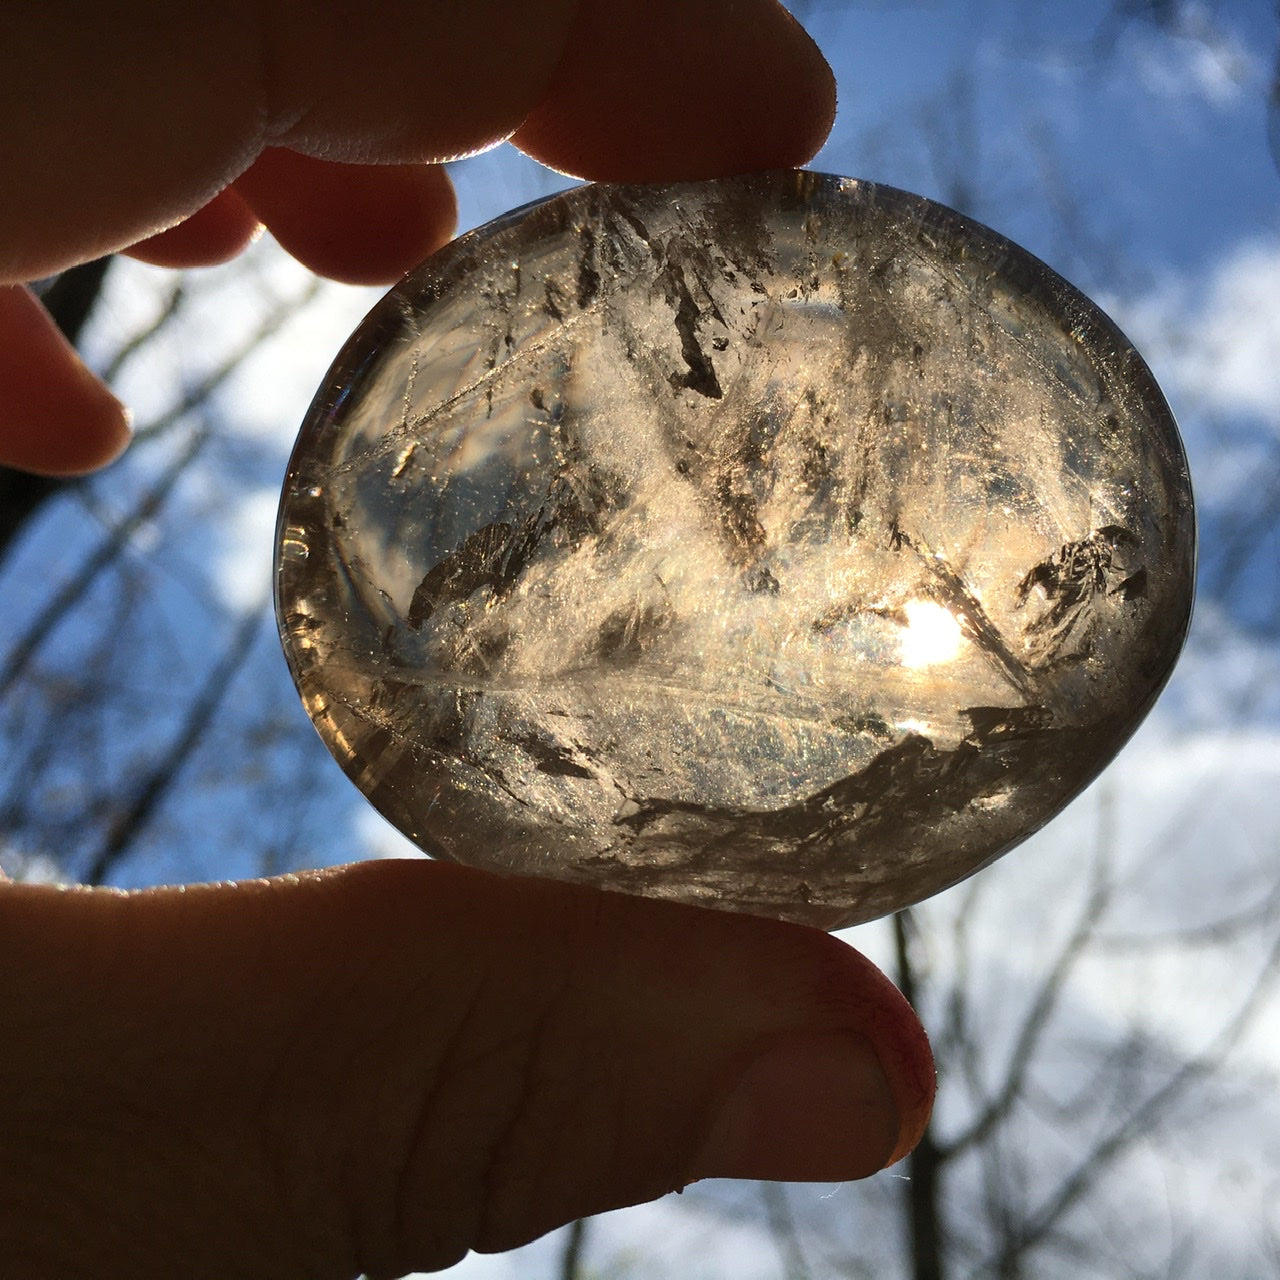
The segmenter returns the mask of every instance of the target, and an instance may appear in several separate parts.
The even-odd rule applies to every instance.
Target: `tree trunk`
[[[930,1127],[907,1161],[905,1186],[908,1246],[912,1262],[910,1274],[913,1280],[945,1280],[941,1207],[941,1172],[943,1159]],[[919,991],[918,975],[912,961],[910,931],[912,923],[909,911],[901,911],[893,917],[898,985],[909,1002],[917,1007]]]

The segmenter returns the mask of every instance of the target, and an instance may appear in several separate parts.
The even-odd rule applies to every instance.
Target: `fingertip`
[[[261,233],[263,228],[257,217],[234,188],[226,188],[199,210],[176,225],[138,242],[124,251],[128,256],[151,265],[169,268],[182,268],[215,266],[231,260],[251,244]]]
[[[20,286],[0,287],[0,384],[5,390],[0,402],[0,465],[51,477],[75,478],[105,467],[125,450],[131,438],[131,416],[126,408],[85,364],[29,290]]]
[[[552,168],[591,179],[611,181],[668,181],[717,177],[747,171],[798,166],[808,162],[824,142],[836,115],[835,79],[824,57],[804,28],[775,0],[713,0],[694,6],[679,0],[584,0],[547,93],[512,138],[521,149]]]
[[[898,1140],[884,1167],[890,1167],[908,1156],[922,1140],[930,1123],[936,1096],[937,1076],[933,1055],[925,1029],[903,999],[908,1014],[895,1023],[891,1033],[876,1035],[873,1029],[872,1037],[894,1100],[899,1119]]]
[[[894,1165],[918,1145],[929,1125],[936,1092],[936,1067],[927,1034],[914,1009],[895,984],[859,951],[835,936],[823,935],[826,992],[845,1027],[861,1034],[873,1048],[898,1116],[897,1138],[883,1167]]]
[[[771,1045],[748,1067],[721,1106],[706,1143],[694,1162],[692,1176],[787,1181],[844,1181],[869,1176],[884,1168],[901,1132],[900,1119],[877,1052],[864,1036],[846,1032],[792,1034]]]
[[[282,148],[269,148],[235,183],[234,189],[285,250],[317,273],[349,285],[390,284],[448,241],[456,226],[457,209],[453,186],[443,168],[433,165],[356,165],[304,156]]]

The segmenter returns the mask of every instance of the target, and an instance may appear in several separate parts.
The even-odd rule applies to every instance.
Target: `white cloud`
[[[1262,240],[1238,244],[1200,277],[1170,277],[1141,298],[1112,300],[1108,308],[1142,352],[1173,400],[1175,411],[1200,411],[1222,416],[1253,418],[1280,428],[1280,240]]]
[[[1131,68],[1139,85],[1151,94],[1169,102],[1202,103],[1219,110],[1233,107],[1265,80],[1266,69],[1262,60],[1217,17],[1197,6],[1188,5],[1182,13],[1177,30],[1172,31],[1146,24],[1131,28],[1124,65]]]
[[[1201,100],[1216,108],[1229,107],[1242,97],[1249,74],[1249,63],[1242,52],[1214,47],[1196,42],[1162,39],[1159,44],[1148,42],[1134,62],[1142,87],[1156,96],[1175,100],[1191,98]]]
[[[220,597],[234,611],[241,612],[259,605],[270,589],[271,560],[278,496],[274,491],[259,488],[241,497],[226,524],[226,538],[214,567],[214,583]]]
[[[267,339],[247,358],[228,384],[226,400],[235,406],[235,416],[226,426],[240,438],[287,443],[298,431],[311,400],[344,343],[383,291],[378,289],[347,287],[325,283],[317,296],[294,310],[275,337]],[[282,256],[261,255],[274,297],[302,297],[307,276]]]
[[[1274,422],[1280,420],[1280,242],[1244,245],[1221,263],[1213,274],[1201,309],[1192,318],[1192,333],[1200,338],[1190,349],[1180,377],[1219,410],[1257,416]]]
[[[1280,651],[1274,643],[1243,628],[1221,604],[1208,597],[1198,600],[1190,639],[1156,715],[1170,718],[1183,727],[1226,734],[1246,732],[1248,726],[1274,726],[1280,723]]]

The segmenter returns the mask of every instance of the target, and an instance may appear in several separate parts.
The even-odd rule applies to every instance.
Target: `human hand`
[[[923,1132],[933,1086],[924,1036],[899,993],[856,952],[825,934],[791,925],[544,882],[508,879],[429,861],[387,860],[280,880],[125,893],[10,884],[0,891],[0,1251],[8,1275],[28,1280],[185,1279],[339,1280],[447,1267],[470,1250],[508,1250],[576,1217],[653,1198],[708,1176],[831,1181],[867,1176],[904,1154]]]
[[[506,880],[438,863],[399,860],[269,881],[128,893],[4,885],[0,902],[0,1255],[16,1276],[350,1277],[447,1266],[468,1249],[508,1249],[577,1216],[654,1197],[704,1176],[834,1180],[868,1175],[915,1144],[929,1115],[933,1071],[921,1028],[894,988],[852,949],[810,929],[545,883]],[[435,161],[510,134],[537,158],[583,176],[639,180],[702,176],[805,161],[829,126],[833,92],[820,56],[768,0],[587,0],[539,5],[493,0],[449,7],[451,25],[426,28],[427,3],[272,5],[257,13],[246,0],[180,8],[120,3],[92,8],[32,4],[7,14],[0,80],[13,98],[0,119],[27,123],[0,145],[11,201],[0,206],[0,278],[18,282],[132,243],[138,256],[174,266],[219,260],[243,246],[263,220],[301,261],[343,280],[391,279],[452,231],[452,193]],[[59,475],[105,463],[125,442],[122,409],[59,341],[25,290],[0,290],[0,460]]]
[[[6,7],[0,59],[0,362],[0,463],[49,474],[78,474],[102,466],[128,443],[124,409],[78,360],[27,291],[12,287],[118,249],[169,267],[224,261],[246,245],[263,222],[292,254],[320,273],[353,283],[390,282],[449,239],[456,211],[448,178],[434,162],[484,148],[505,137],[553,168],[588,178],[641,181],[701,177],[801,163],[818,148],[834,116],[834,88],[824,62],[805,35],[772,0],[469,0],[369,0],[356,6],[333,0],[231,0],[177,7],[155,0],[110,0],[85,7],[74,0],[22,0]]]

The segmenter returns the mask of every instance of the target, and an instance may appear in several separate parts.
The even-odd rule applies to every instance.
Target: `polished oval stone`
[[[880,185],[786,172],[666,187],[586,186],[516,212],[453,243],[404,280],[375,308],[341,353],[305,422],[287,474],[279,522],[278,611],[285,650],[307,710],[343,769],[386,817],[430,854],[502,872],[539,875],[835,927],[883,915],[961,880],[1040,827],[1100,771],[1150,707],[1177,657],[1190,614],[1196,538],[1186,462],[1172,417],[1143,360],[1099,309],[1023,249],[940,205]]]

